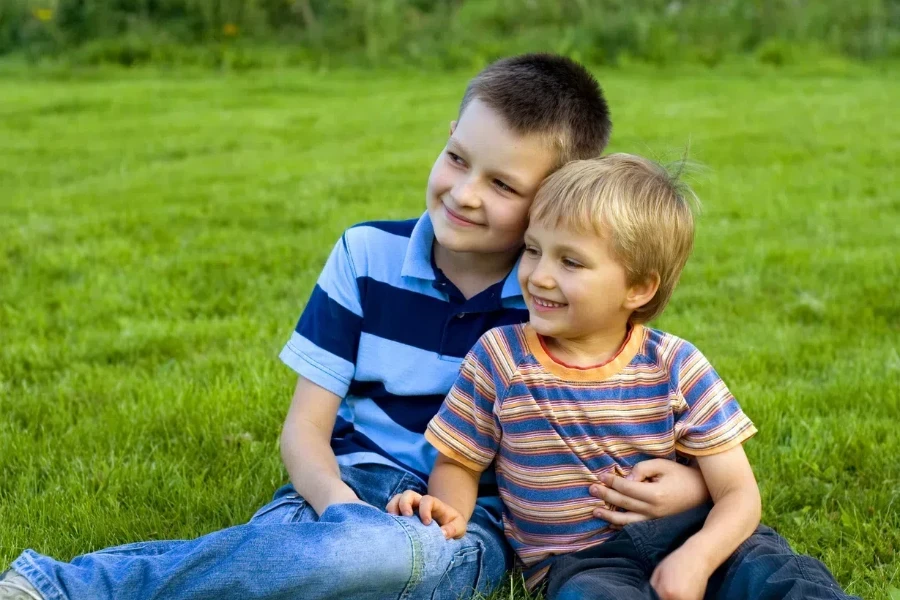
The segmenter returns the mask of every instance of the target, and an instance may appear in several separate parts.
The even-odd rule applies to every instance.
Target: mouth
[[[470,220],[455,212],[448,207],[444,203],[444,208],[449,220],[454,223],[464,226],[479,226],[480,224],[476,222]]]
[[[568,304],[551,301],[532,294],[531,297],[532,303],[537,311],[541,312],[565,308]]]

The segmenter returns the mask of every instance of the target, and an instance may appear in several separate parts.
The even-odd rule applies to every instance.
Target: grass
[[[463,89],[465,74],[263,71],[238,76],[140,71],[88,73],[73,79],[14,74],[0,80],[0,424],[0,563],[7,563],[26,547],[63,558],[127,541],[195,536],[247,520],[284,479],[276,441],[295,378],[276,358],[335,239],[346,226],[364,219],[414,217],[423,210],[424,184]],[[677,158],[689,142],[691,156],[708,167],[694,181],[704,204],[696,249],[672,304],[658,325],[697,343],[716,366],[761,431],[747,447],[764,495],[764,521],[778,529],[799,550],[821,558],[850,592],[868,598],[896,598],[900,587],[900,347],[898,232],[900,228],[900,122],[895,118],[900,79],[859,72],[843,77],[599,72],[615,114],[613,149]],[[518,585],[496,597],[525,597]]]

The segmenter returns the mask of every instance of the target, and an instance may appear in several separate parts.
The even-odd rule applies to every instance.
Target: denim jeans
[[[553,559],[548,579],[547,600],[657,600],[658,596],[648,582],[653,571],[663,559],[703,526],[710,509],[708,504],[677,515],[626,526],[620,533],[600,545]],[[709,579],[705,600],[789,600],[848,599],[824,564],[813,558],[796,554],[784,538],[768,527],[761,525]]]
[[[394,493],[408,489],[425,490],[422,480],[400,469],[379,465],[341,466],[342,478],[367,504],[333,504],[319,516],[288,484],[277,491],[272,501],[257,512],[248,523],[209,534],[193,540],[144,542],[110,548],[77,557],[70,562],[61,562],[27,550],[11,566],[30,581],[47,600],[252,599],[358,599],[362,600],[409,599],[453,600],[469,597],[474,591],[485,592],[502,579],[512,560],[503,536],[498,500],[495,506],[478,505],[463,539],[446,541],[437,525],[423,526],[417,517],[395,517],[382,510]]]

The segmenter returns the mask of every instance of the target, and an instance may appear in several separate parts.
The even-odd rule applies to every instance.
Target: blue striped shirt
[[[463,359],[483,333],[494,327],[525,322],[529,318],[513,268],[507,277],[467,300],[433,262],[434,229],[427,213],[417,220],[362,223],[347,230],[333,249],[291,337],[279,357],[298,374],[343,398],[332,436],[332,446],[340,465],[368,463],[396,464],[426,480],[438,452],[423,438],[429,420],[434,417],[457,377]]]

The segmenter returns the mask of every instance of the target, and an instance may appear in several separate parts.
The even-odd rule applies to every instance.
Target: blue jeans
[[[382,510],[393,494],[407,489],[426,490],[422,480],[402,470],[381,465],[341,467],[342,479],[370,506],[358,504],[333,504],[319,516],[288,484],[277,491],[272,502],[260,509],[247,523],[190,540],[145,542],[115,547],[77,557],[66,563],[27,550],[12,564],[47,600],[252,599],[421,599],[452,600],[469,597],[475,591],[485,593],[502,580],[512,560],[503,536],[499,508],[476,507],[465,538],[446,541],[437,525],[423,526],[417,517],[395,517]]]
[[[653,570],[663,559],[703,526],[710,509],[708,504],[680,514],[626,526],[620,533],[600,545],[553,559],[548,578],[547,600],[657,600],[658,596],[649,584]],[[768,527],[760,526],[710,578],[704,600],[839,600],[852,598],[844,593],[824,564],[813,558],[795,553],[784,538]]]

